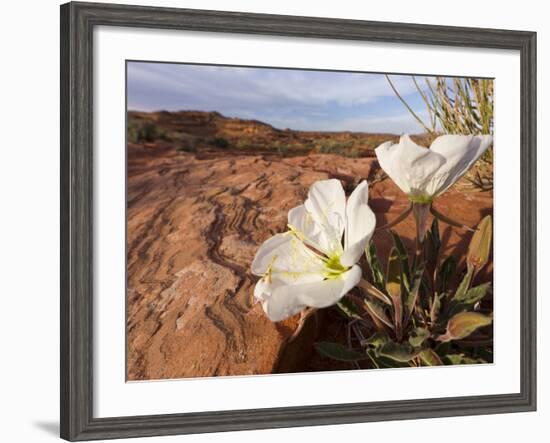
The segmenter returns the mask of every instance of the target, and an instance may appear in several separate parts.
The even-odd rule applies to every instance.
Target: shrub
[[[214,137],[211,142],[215,147],[221,148],[225,148],[229,147],[230,144],[228,140],[223,137]]]
[[[241,138],[241,139],[238,140],[236,144],[237,149],[244,150],[249,150],[254,148],[255,146],[250,140]]]
[[[360,150],[356,148],[353,148],[345,153],[344,155],[349,158],[358,158],[362,157],[362,154]]]
[[[337,304],[342,314],[348,321],[350,334],[347,345],[330,342],[318,342],[315,346],[320,355],[334,359],[355,362],[369,359],[373,368],[420,366],[431,366],[449,364],[489,363],[493,361],[492,346],[492,303],[484,304],[485,299],[492,296],[492,286],[490,281],[475,283],[476,277],[489,261],[491,251],[492,231],[492,218],[488,216],[481,221],[471,239],[466,259],[466,269],[464,273],[458,272],[458,260],[451,255],[445,257],[437,219],[433,223],[425,242],[418,242],[415,256],[411,259],[401,239],[394,231],[390,231],[394,242],[387,261],[387,269],[383,268],[373,243],[366,249],[367,260],[371,273],[371,283],[363,279],[359,284],[359,292],[354,298],[346,297]]]
[[[290,149],[289,148],[287,145],[279,145],[277,148],[277,153],[282,156],[286,156],[288,153]]]
[[[128,127],[128,141],[135,144],[139,142],[139,131],[135,124],[130,124]]]
[[[323,140],[316,148],[317,152],[322,154],[326,154],[347,155],[349,150],[353,145],[353,141],[348,141],[342,142],[335,140],[330,139],[328,140]]]
[[[286,156],[290,150],[290,147],[286,144],[280,141],[274,141],[271,145],[271,149],[276,150],[277,154],[282,156]]]
[[[128,126],[128,141],[135,143],[148,142],[152,142],[160,140],[167,140],[169,139],[166,133],[153,122],[130,122]]]

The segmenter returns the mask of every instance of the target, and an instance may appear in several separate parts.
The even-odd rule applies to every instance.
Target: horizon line
[[[151,111],[135,109],[127,109],[125,113],[136,112],[149,114],[160,113],[168,113],[172,114],[186,112],[192,112],[208,114],[217,114],[226,119],[236,119],[249,122],[256,122],[270,127],[276,130],[283,131],[288,131],[306,133],[339,133],[362,134],[375,134],[393,136],[400,136],[406,134],[414,136],[420,136],[426,134],[426,132],[408,132],[404,131],[400,133],[387,132],[381,131],[382,132],[357,131],[342,129],[344,130],[313,130],[295,129],[288,127],[282,128],[258,119],[250,118],[244,118],[236,116],[228,116],[216,110],[207,111],[194,109],[184,109],[174,110],[160,109]]]

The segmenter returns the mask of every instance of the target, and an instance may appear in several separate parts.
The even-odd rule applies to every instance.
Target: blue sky
[[[281,129],[288,128],[298,130],[384,132],[399,134],[423,132],[421,128],[394,94],[383,74],[376,74],[215,66],[138,62],[128,62],[128,109],[146,111],[168,110],[172,111],[183,110],[217,111],[226,116],[260,120]],[[415,111],[425,118],[425,106],[410,76],[391,75],[392,80],[399,91]],[[419,83],[424,84],[423,79]]]

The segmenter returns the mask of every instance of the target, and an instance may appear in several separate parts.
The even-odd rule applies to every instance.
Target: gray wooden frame
[[[61,326],[61,437],[72,441],[83,440],[319,425],[466,415],[532,411],[536,409],[536,34],[531,32],[303,17],[87,3],[69,3],[61,6]],[[506,49],[519,51],[521,60],[521,351],[521,393],[512,394],[277,408],[161,415],[93,418],[93,344],[92,340],[93,270],[92,226],[93,214],[92,134],[93,130],[92,76],[93,28],[98,25],[257,34],[300,37]]]

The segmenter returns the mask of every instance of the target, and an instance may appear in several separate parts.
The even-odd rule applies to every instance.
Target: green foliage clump
[[[179,152],[187,152],[194,153],[198,151],[200,145],[206,142],[203,137],[193,136],[186,134],[180,133],[176,140],[177,144],[176,151]]]
[[[461,276],[457,271],[457,260],[451,255],[444,257],[437,218],[435,219],[425,240],[417,246],[415,254],[410,257],[399,235],[392,231],[393,246],[389,254],[386,270],[382,268],[381,263],[373,243],[367,247],[366,254],[372,281],[361,280],[356,295],[345,297],[338,305],[342,314],[347,319],[350,333],[347,345],[329,342],[316,342],[315,349],[323,356],[342,361],[357,363],[364,360],[372,368],[427,366],[450,364],[467,364],[492,362],[492,310],[483,303],[491,293],[491,282],[475,282],[480,272],[488,263],[491,251],[492,231],[492,218],[488,216],[481,221],[472,237],[467,254],[465,272]]]
[[[360,150],[355,148],[352,148],[344,153],[343,155],[346,157],[351,158],[360,158],[362,155]]]
[[[317,153],[324,154],[332,154],[339,155],[344,157],[353,158],[357,158],[362,157],[362,153],[359,148],[355,147],[355,143],[353,140],[341,141],[330,139],[321,141],[319,144],[313,146]]]
[[[128,141],[132,143],[154,142],[160,140],[168,140],[168,135],[160,128],[154,123],[149,121],[143,122],[139,122],[133,121],[128,124]]]
[[[226,138],[218,136],[216,137],[214,137],[211,142],[213,146],[224,149],[229,147],[230,143],[229,142]]]
[[[400,94],[388,75],[385,75],[395,94],[411,114],[428,134],[437,135],[438,127],[444,132],[450,134],[476,135],[483,134],[491,134],[493,130],[493,107],[494,93],[493,80],[489,79],[463,78],[451,78],[436,76],[434,82],[425,77],[426,91],[420,87],[415,76],[411,76],[415,87],[425,103],[428,114],[428,121],[423,121]]]
[[[244,138],[242,138],[238,140],[236,144],[236,148],[242,150],[250,150],[255,148],[256,146],[251,140]]]
[[[333,154],[345,156],[349,151],[349,150],[353,145],[353,141],[349,140],[350,141],[341,141],[329,139],[328,140],[324,140],[319,143],[316,147],[316,151],[321,154]]]
[[[278,155],[285,156],[289,154],[290,150],[291,150],[289,145],[284,143],[285,142],[278,141],[274,141],[271,145],[271,149],[275,150],[276,151]]]

